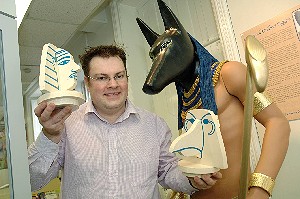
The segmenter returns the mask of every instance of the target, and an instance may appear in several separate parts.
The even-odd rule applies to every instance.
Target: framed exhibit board
[[[269,78],[267,88],[266,90],[271,96],[280,109],[284,113],[288,120],[295,120],[300,118],[300,51],[300,5],[299,5],[251,29],[246,31],[242,35],[243,42],[248,35],[254,35],[262,44],[267,52],[269,69]]]

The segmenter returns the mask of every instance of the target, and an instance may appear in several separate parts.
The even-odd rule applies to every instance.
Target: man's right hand
[[[56,108],[55,104],[51,103],[47,104],[44,100],[36,107],[34,111],[36,116],[38,117],[40,123],[43,127],[43,132],[46,137],[56,143],[59,143],[61,136],[60,134],[64,127],[64,123],[66,119],[71,115],[72,109],[70,106],[67,106],[61,109],[62,108]]]
[[[208,189],[215,185],[217,181],[221,179],[222,177],[222,173],[220,172],[214,172],[216,173],[208,174],[203,174],[199,176],[195,176],[194,178],[189,178],[190,181],[193,187],[197,189],[202,190]]]

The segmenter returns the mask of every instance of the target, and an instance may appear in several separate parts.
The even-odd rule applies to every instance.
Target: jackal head
[[[156,94],[163,90],[166,86],[173,82],[179,81],[183,78],[186,78],[186,74],[191,72],[194,73],[194,68],[190,67],[194,61],[194,48],[190,38],[187,32],[184,28],[180,22],[171,10],[162,0],[157,0],[160,12],[164,23],[165,29],[164,33],[160,35],[155,32],[144,22],[141,19],[137,18],[137,22],[147,41],[151,48],[149,54],[149,55],[152,60],[152,65],[143,87],[143,91],[147,94]]]

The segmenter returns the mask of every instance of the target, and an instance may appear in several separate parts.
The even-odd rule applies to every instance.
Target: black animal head
[[[194,48],[190,38],[187,32],[181,24],[177,18],[168,6],[161,0],[157,0],[159,8],[164,24],[165,28],[165,32],[161,35],[159,35],[153,31],[150,27],[145,24],[141,19],[137,18],[137,22],[146,39],[148,43],[151,47],[149,54],[151,59],[153,63],[150,71],[147,77],[143,87],[143,91],[147,94],[156,94],[163,90],[166,86],[173,82],[177,81],[180,76],[187,71],[194,59]]]

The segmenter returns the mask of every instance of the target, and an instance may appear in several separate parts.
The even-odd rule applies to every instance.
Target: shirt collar
[[[116,123],[119,122],[120,122],[128,118],[131,114],[137,116],[135,117],[140,118],[139,111],[138,113],[138,109],[127,97],[125,104],[126,102],[126,106],[125,111],[117,120]],[[93,104],[91,98],[87,103],[87,105],[84,114],[86,115],[90,113],[96,113],[94,114],[99,115],[100,118],[103,119],[97,112]]]

